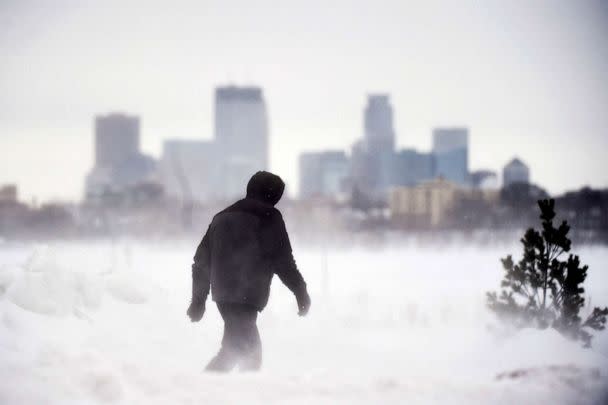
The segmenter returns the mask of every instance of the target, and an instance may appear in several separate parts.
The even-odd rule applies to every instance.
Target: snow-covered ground
[[[120,243],[54,244],[47,246],[0,246],[0,404],[80,404],[84,403],[159,404],[271,403],[284,404],[499,403],[503,404],[580,403],[605,403],[608,399],[608,332],[597,333],[591,349],[584,349],[553,331],[524,330],[506,337],[495,333],[493,318],[485,308],[485,291],[498,288],[502,274],[499,259],[508,253],[519,254],[520,246],[475,248],[463,246],[423,247],[405,243],[383,249],[325,252],[295,248],[296,258],[308,284],[314,304],[308,317],[298,318],[294,299],[275,277],[270,304],[258,319],[264,347],[264,364],[262,372],[211,376],[202,371],[207,360],[217,351],[223,327],[215,306],[210,302],[202,322],[192,325],[185,314],[190,297],[190,262],[196,243]],[[608,305],[608,248],[579,248],[582,261],[590,265],[587,292],[593,305]]]

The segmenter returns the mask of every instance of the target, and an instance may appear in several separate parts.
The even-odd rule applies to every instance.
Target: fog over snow
[[[269,305],[258,319],[265,357],[261,373],[206,374],[202,367],[218,350],[223,327],[215,305],[209,301],[204,319],[195,325],[185,316],[191,293],[190,265],[196,242],[144,243],[120,241],[91,243],[56,243],[46,246],[0,244],[0,404],[81,404],[112,403],[121,404],[270,403],[283,404],[430,403],[453,404],[465,403],[536,404],[604,403],[608,397],[608,332],[596,333],[592,349],[586,349],[551,330],[524,330],[506,335],[497,332],[497,324],[485,307],[485,291],[498,289],[502,275],[499,259],[509,253],[519,256],[520,246],[468,247],[453,245],[427,247],[408,242],[384,248],[324,251],[294,247],[296,259],[309,287],[313,302],[309,317],[299,318],[294,297],[275,277]],[[593,305],[608,306],[608,248],[588,247],[576,251],[590,268],[585,292]]]

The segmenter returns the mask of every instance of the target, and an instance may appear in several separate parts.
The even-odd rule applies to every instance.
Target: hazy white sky
[[[383,91],[391,94],[399,146],[429,150],[433,125],[466,125],[470,127],[470,168],[500,169],[512,156],[519,156],[531,166],[532,179],[554,193],[588,184],[608,187],[606,155],[608,148],[608,1],[376,1],[166,1],[34,1],[0,0],[0,182],[17,182],[25,199],[80,199],[85,174],[93,164],[93,115],[110,111],[123,111],[142,116],[142,150],[158,157],[164,138],[209,138],[212,134],[212,101],[214,87],[225,83],[262,85],[270,114],[271,140],[271,169],[284,177],[293,191],[296,187],[298,153],[304,149],[347,148],[362,134],[362,112],[367,92]]]

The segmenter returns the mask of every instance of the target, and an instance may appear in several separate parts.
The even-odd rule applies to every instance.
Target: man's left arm
[[[273,262],[274,271],[283,283],[286,286],[294,293],[297,302],[299,315],[303,316],[308,313],[311,303],[310,297],[307,290],[307,286],[298,268],[294,259],[291,245],[284,221],[281,215],[277,212],[273,225],[273,237],[275,250],[275,254]]]
[[[210,288],[210,231],[211,227],[209,227],[198,247],[195,254],[192,266],[192,297],[190,306],[187,313],[193,323],[201,320],[205,310],[205,304]]]

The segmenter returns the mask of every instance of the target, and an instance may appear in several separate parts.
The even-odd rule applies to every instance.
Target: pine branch
[[[585,321],[582,326],[584,327],[588,327],[595,330],[604,330],[605,328],[606,322],[608,314],[608,307],[603,308],[595,307],[592,312]]]

